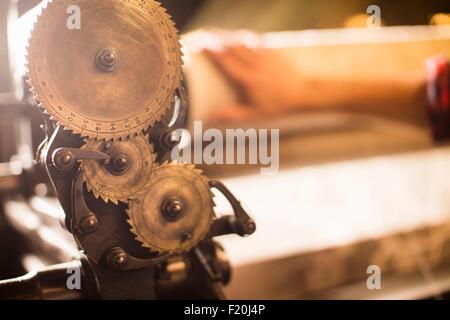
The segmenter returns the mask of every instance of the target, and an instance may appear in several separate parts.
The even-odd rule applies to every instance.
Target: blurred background
[[[234,267],[234,278],[227,291],[228,297],[237,299],[370,298],[427,299],[448,297],[450,286],[450,151],[446,143],[434,143],[426,116],[425,101],[411,96],[402,82],[425,78],[425,59],[438,54],[450,59],[450,10],[448,1],[402,1],[208,0],[162,1],[181,31],[185,54],[186,83],[190,98],[190,121],[203,120],[207,123],[218,110],[223,110],[242,102],[242,90],[239,83],[229,77],[218,60],[231,57],[226,55],[208,55],[205,50],[226,51],[228,47],[257,45],[278,57],[272,59],[273,68],[285,72],[286,86],[300,73],[302,79],[317,79],[339,89],[338,98],[357,92],[358,84],[364,83],[370,90],[368,99],[384,95],[386,112],[346,107],[328,101],[326,108],[305,108],[296,112],[277,112],[264,117],[245,118],[229,121],[219,117],[210,125],[221,128],[280,128],[280,172],[273,176],[260,176],[258,166],[203,166],[210,178],[220,178],[251,211],[258,225],[257,233],[245,240],[229,237],[221,239]],[[69,260],[77,252],[72,237],[60,228],[57,218],[62,213],[43,169],[34,164],[35,153],[44,137],[41,127],[43,119],[28,91],[25,79],[27,39],[42,2],[37,0],[1,0],[0,8],[0,279],[15,277],[44,266]],[[382,290],[369,290],[366,285],[367,268],[372,265],[380,266],[383,275]],[[377,5],[381,10],[381,29],[371,29],[368,23],[367,7]],[[255,79],[268,79],[269,87],[277,88],[277,83],[261,67],[251,70],[242,65],[242,74],[252,73]],[[328,91],[313,87],[298,94],[314,97],[326,96]],[[225,213],[230,210],[218,196],[218,211]],[[275,98],[270,107],[276,109],[279,101]]]

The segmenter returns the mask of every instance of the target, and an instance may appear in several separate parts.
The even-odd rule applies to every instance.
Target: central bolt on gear
[[[101,152],[107,155],[111,159],[107,161],[91,160],[82,160],[81,169],[85,174],[87,189],[92,192],[97,198],[101,197],[106,202],[111,201],[116,204],[120,201],[125,202],[141,191],[146,185],[152,174],[153,169],[155,165],[154,161],[158,157],[154,153],[154,148],[142,134],[135,137],[136,138],[108,142],[91,140],[82,148],[85,150]]]
[[[142,194],[130,201],[128,214],[132,232],[136,235],[136,239],[142,243],[144,247],[160,252],[175,252],[188,251],[204,238],[208,231],[213,218],[213,196],[210,190],[208,179],[202,175],[201,171],[196,169],[192,166],[185,166],[173,164],[165,164],[153,171],[149,185]]]
[[[193,294],[178,298],[222,298],[221,285],[226,283],[230,273],[228,263],[213,237],[229,234],[248,235],[255,231],[256,226],[237,200],[225,186],[217,181],[209,181],[195,166],[161,162],[170,157],[171,149],[175,146],[168,139],[175,130],[184,126],[187,112],[187,99],[182,82],[182,63],[178,34],[173,22],[158,2],[150,0],[54,0],[49,2],[36,23],[29,44],[28,55],[29,83],[40,108],[47,116],[47,138],[40,149],[39,159],[46,169],[65,214],[64,223],[76,240],[82,255],[83,264],[101,299],[157,299],[157,293],[171,291],[171,297],[176,299],[179,290],[171,285],[165,287],[160,279],[171,278],[171,263],[182,261],[184,266],[182,286],[187,286]],[[213,188],[221,192],[232,206],[234,214],[217,218],[214,213]],[[81,29],[67,29],[67,8],[71,5],[79,6],[81,14]],[[171,114],[177,114],[177,119],[171,127],[165,123]]]

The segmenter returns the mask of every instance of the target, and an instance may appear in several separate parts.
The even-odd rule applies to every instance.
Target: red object
[[[442,55],[439,55],[426,60],[426,64],[428,76],[428,82],[427,91],[429,112],[432,122],[433,136],[438,142],[450,138],[450,71],[449,62],[446,57]]]

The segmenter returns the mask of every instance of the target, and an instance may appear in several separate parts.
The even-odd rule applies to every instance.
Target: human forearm
[[[367,114],[410,123],[421,126],[426,126],[428,122],[426,107],[426,78],[425,74],[406,74],[399,76],[389,76],[373,78],[319,78],[306,80],[302,85],[304,94],[300,99],[298,105],[298,110],[303,110],[307,109],[324,111],[325,110],[342,111]]]

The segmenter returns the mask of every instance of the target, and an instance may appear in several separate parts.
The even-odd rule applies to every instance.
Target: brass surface
[[[136,239],[142,243],[144,247],[160,252],[176,252],[187,251],[196,245],[206,234],[209,229],[213,216],[213,197],[209,187],[207,178],[202,175],[200,171],[191,166],[171,164],[164,164],[153,171],[149,185],[142,194],[129,202],[128,214],[132,232],[136,235]],[[181,199],[183,210],[182,217],[175,221],[169,221],[164,216],[162,208],[164,201],[171,198]]]
[[[109,142],[90,140],[83,148],[87,150],[103,152],[108,155],[111,159],[109,163],[97,160],[83,160],[81,166],[85,174],[86,184],[89,191],[92,191],[96,198],[100,197],[106,202],[111,201],[116,204],[120,201],[125,202],[136,194],[143,190],[151,176],[155,165],[154,163],[156,156],[153,152],[153,147],[143,135],[139,135],[134,138]],[[122,172],[116,172],[111,168],[116,157],[124,157],[127,162],[127,168]]]
[[[41,14],[35,26],[29,43],[28,56],[29,81],[36,100],[51,117],[66,128],[85,137],[110,140],[132,136],[147,129],[164,116],[174,100],[174,92],[179,85],[182,77],[181,63],[181,53],[177,31],[169,16],[158,2],[134,0],[62,0],[50,2]],[[81,18],[81,28],[72,30],[66,26],[69,15],[65,12],[70,5],[80,6]],[[108,64],[113,58],[117,64],[107,72],[97,65],[99,59]],[[114,53],[99,58],[108,48]]]

